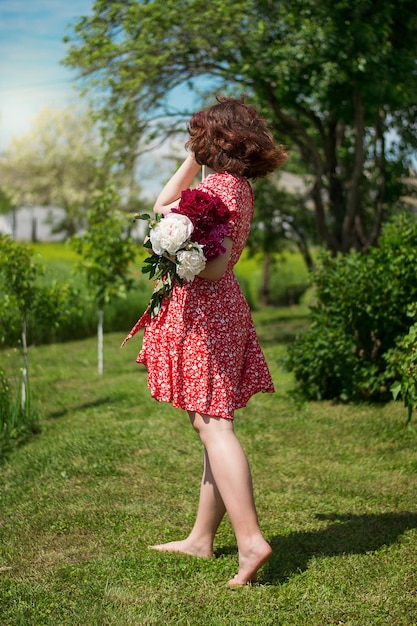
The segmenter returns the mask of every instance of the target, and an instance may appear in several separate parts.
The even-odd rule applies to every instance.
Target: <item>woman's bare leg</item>
[[[207,451],[204,447],[204,466],[200,492],[200,499],[196,519],[192,530],[189,537],[195,544],[203,543],[208,551],[211,557],[213,553],[213,541],[218,528],[224,516],[226,509],[213,476],[213,475]]]
[[[150,548],[162,551],[179,552],[187,554],[205,557],[211,557],[213,554],[213,543],[216,532],[225,512],[225,507],[214,480],[212,473],[210,464],[206,450],[204,448],[204,459],[203,474],[201,484],[199,505],[195,522],[192,530],[186,539],[153,546]]]
[[[213,478],[230,519],[237,539],[239,554],[239,571],[236,577],[228,582],[232,585],[240,585],[256,578],[257,571],[268,559],[273,551],[263,537],[259,525],[254,501],[251,475],[246,456],[239,441],[235,435],[232,421],[203,415],[196,413],[190,415],[194,428],[198,433],[206,449]]]
[[[185,540],[156,545],[150,547],[162,551],[179,552],[192,555],[208,557],[212,555],[214,537],[226,509],[236,535],[239,553],[239,573],[229,581],[229,585],[242,585],[256,578],[257,570],[269,559],[272,549],[264,539],[259,526],[253,495],[252,479],[246,456],[234,432],[232,421],[190,412],[190,419],[204,446],[204,466],[197,517],[191,533]]]

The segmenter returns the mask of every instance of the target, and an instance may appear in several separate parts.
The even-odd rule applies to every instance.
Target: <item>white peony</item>
[[[206,259],[203,253],[203,247],[194,241],[191,249],[180,250],[177,254],[177,264],[176,268],[178,276],[189,281],[192,281],[196,275],[203,271],[206,265]]]
[[[170,213],[158,222],[156,226],[152,228],[149,237],[152,245],[152,249],[156,255],[168,254],[173,256],[189,238],[194,229],[193,225],[190,219],[182,214]]]

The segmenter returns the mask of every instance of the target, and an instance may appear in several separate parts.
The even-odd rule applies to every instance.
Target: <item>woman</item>
[[[275,144],[269,131],[256,111],[241,100],[220,98],[217,104],[192,116],[189,125],[189,139],[186,145],[190,154],[161,192],[154,207],[156,213],[168,214],[178,204],[181,192],[189,188],[203,164],[213,172],[197,187],[212,195],[217,195],[231,211],[227,235],[223,241],[225,252],[208,263],[203,271],[191,282],[184,281],[182,286],[176,284],[170,298],[164,301],[158,315],[146,321],[143,346],[137,360],[148,368],[148,384],[154,399],[168,402],[187,411],[192,424],[204,445],[204,465],[198,510],[194,526],[186,539],[153,546],[152,549],[209,557],[213,555],[213,542],[218,526],[227,510],[236,536],[239,554],[239,572],[229,581],[229,585],[242,585],[255,579],[258,569],[270,558],[271,548],[261,534],[254,502],[251,475],[246,456],[233,430],[234,410],[244,406],[252,395],[260,391],[274,392],[273,382],[258,342],[248,306],[232,270],[243,250],[249,233],[254,203],[252,190],[248,180],[262,177],[276,169],[285,161],[286,155],[282,147]]]

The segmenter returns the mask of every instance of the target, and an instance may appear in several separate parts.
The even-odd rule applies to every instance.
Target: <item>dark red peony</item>
[[[208,261],[212,260],[220,254],[224,254],[225,249],[222,243],[229,230],[228,223],[230,216],[230,211],[220,198],[198,189],[188,189],[182,192],[180,201],[178,207],[171,211],[187,216],[192,222],[194,226],[194,230],[191,237],[192,241],[199,243],[204,246],[203,249],[204,255]]]

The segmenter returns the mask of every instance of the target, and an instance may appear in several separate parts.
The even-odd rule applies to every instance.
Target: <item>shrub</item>
[[[408,330],[407,306],[417,300],[417,274],[416,270],[417,228],[416,218],[410,216],[402,216],[386,226],[377,247],[372,248],[366,256],[354,251],[344,256],[331,257],[328,253],[322,255],[312,278],[317,303],[311,307],[311,326],[305,333],[299,336],[289,350],[287,364],[294,373],[298,391],[307,399],[368,400],[387,400],[390,396],[389,389],[393,381],[391,368],[387,368],[385,355]]]
[[[407,409],[408,417],[407,423],[411,420],[413,409],[417,409],[417,302],[409,308],[409,315],[416,320],[411,326],[407,334],[399,339],[397,341],[396,347],[388,351],[386,355],[387,366],[391,369],[392,376],[395,380],[391,387],[391,390],[395,399],[401,396]]]

